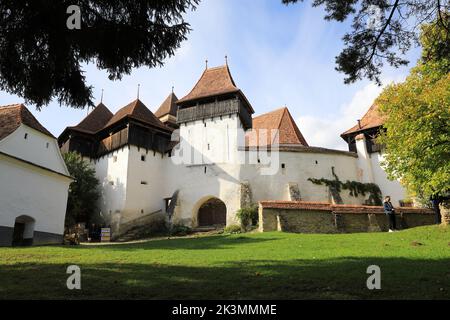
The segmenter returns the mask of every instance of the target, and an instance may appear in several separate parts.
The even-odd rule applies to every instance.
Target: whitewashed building
[[[60,152],[56,138],[40,124],[24,105],[18,104],[0,107],[0,245],[22,245],[56,243],[62,242],[69,185],[72,181]]]
[[[335,179],[378,184],[383,195],[390,194],[396,204],[405,197],[404,189],[397,183],[389,182],[380,166],[381,151],[373,148],[368,134],[381,126],[370,126],[369,132],[364,125],[369,116],[365,116],[357,129],[345,133],[343,137],[349,144],[349,152],[309,146],[286,107],[253,118],[254,109],[244,94],[236,85],[230,73],[229,66],[206,68],[192,90],[179,101],[173,91],[154,114],[138,99],[113,114],[101,103],[77,126],[67,128],[58,139],[62,152],[76,151],[85,157],[95,169],[102,185],[101,213],[111,224],[116,235],[135,225],[148,223],[158,217],[166,217],[168,213],[174,222],[194,227],[236,223],[236,211],[241,207],[264,200],[299,200],[317,202],[341,202],[351,204],[365,204],[367,196],[352,196],[344,191],[338,200],[326,186],[312,183],[310,179]]]

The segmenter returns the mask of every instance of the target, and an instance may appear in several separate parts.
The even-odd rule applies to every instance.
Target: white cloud
[[[331,116],[316,115],[312,116],[302,116],[296,119],[297,123],[309,145],[335,149],[348,150],[347,144],[339,135],[356,124],[358,119],[360,119],[367,111],[386,85],[392,82],[398,82],[403,80],[404,76],[398,76],[395,80],[391,79],[386,79],[382,81],[383,85],[379,86],[373,83],[369,83],[356,92],[348,103],[342,105],[338,112]]]

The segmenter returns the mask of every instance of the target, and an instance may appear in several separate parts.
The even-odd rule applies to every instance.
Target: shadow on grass
[[[25,264],[5,265],[0,268],[0,299],[7,299],[182,299],[450,299],[450,259],[432,260],[419,260],[400,258],[343,258],[323,260],[291,260],[282,262],[273,260],[251,260],[227,263],[213,266],[182,266],[162,264],[129,264],[125,263],[91,264],[79,265],[81,269],[81,290],[67,290],[66,285],[66,264]],[[367,267],[374,264],[380,266],[382,290],[370,290],[366,289]]]
[[[218,235],[216,236],[203,236],[197,237],[175,238],[160,240],[152,240],[136,243],[116,243],[104,245],[65,246],[68,248],[77,249],[81,248],[85,249],[88,248],[96,249],[100,248],[104,250],[125,250],[129,251],[138,250],[158,250],[162,249],[167,250],[181,250],[179,249],[194,250],[221,249],[228,249],[240,245],[253,244],[271,241],[280,240],[272,237],[268,238],[255,238],[242,236]]]

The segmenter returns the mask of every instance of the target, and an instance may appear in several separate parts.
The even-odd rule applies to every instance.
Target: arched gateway
[[[226,225],[226,206],[224,202],[217,198],[210,198],[201,205],[198,210],[198,226],[222,226]]]
[[[32,245],[33,241],[35,220],[31,217],[26,215],[21,215],[15,219],[12,241],[12,246],[21,246]]]

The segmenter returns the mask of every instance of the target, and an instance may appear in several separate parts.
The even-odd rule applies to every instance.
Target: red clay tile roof
[[[290,201],[261,201],[260,204],[263,208],[270,209],[302,210],[311,211],[329,211],[335,213],[364,214],[384,214],[384,210],[382,206],[351,205],[347,204],[332,204],[325,202]],[[405,213],[428,214],[434,214],[433,210],[423,208],[401,207],[395,209],[399,213]]]
[[[264,145],[271,145],[275,140],[277,136],[271,136],[270,130],[279,130],[279,139],[278,143],[281,145],[298,145],[309,146],[299,129],[287,108],[284,107],[273,111],[253,118],[253,131],[256,131],[257,135],[256,136],[260,135],[261,129],[267,129],[267,142],[265,143],[261,141],[258,142],[255,138],[255,133],[250,132],[246,135],[247,145],[249,146]]]
[[[172,92],[165,100],[158,109],[155,113],[156,117],[160,118],[168,114],[169,114],[176,117],[178,108],[176,104],[178,100],[178,99],[174,93]]]
[[[195,85],[193,89],[184,97],[178,101],[179,103],[198,99],[208,97],[229,93],[239,92],[240,90],[237,88],[227,65],[223,66],[205,69],[203,73],[198,81]]]
[[[108,122],[113,116],[112,112],[102,103],[101,103],[95,107],[79,124],[73,127],[68,127],[71,129],[77,130],[90,133],[94,133],[102,129]]]
[[[26,107],[22,104],[16,104],[12,105],[0,106],[0,140],[1,140],[16,130],[22,123],[36,130],[53,138],[55,138],[45,127],[41,125],[38,121]]]
[[[125,118],[129,118],[137,120],[160,128],[166,130],[172,130],[162,123],[139,99],[137,99],[119,110],[113,116],[103,128],[106,128],[115,124]]]
[[[341,137],[353,133],[359,132],[364,130],[381,126],[384,122],[382,117],[379,112],[379,108],[377,104],[373,104],[366,113],[361,119],[359,124],[357,124],[348,130],[341,134]]]

